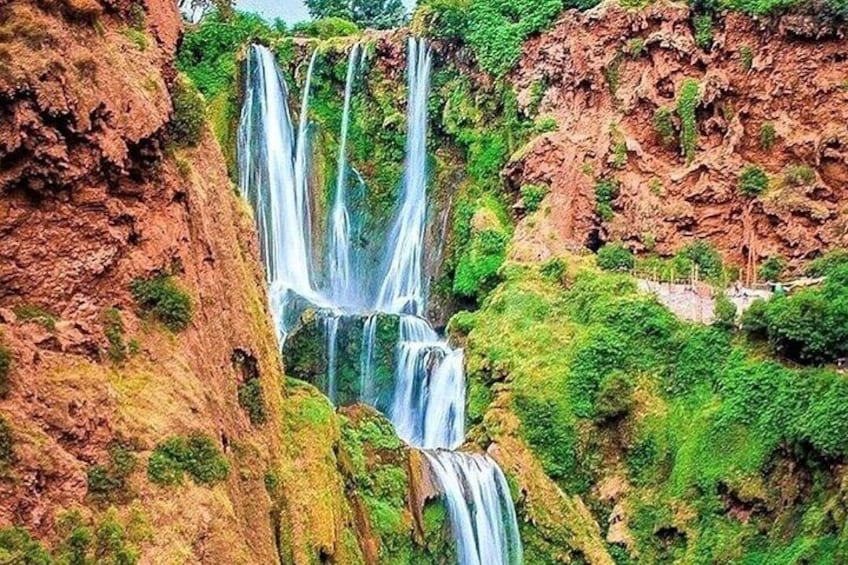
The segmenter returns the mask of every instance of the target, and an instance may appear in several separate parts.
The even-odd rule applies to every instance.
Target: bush
[[[770,151],[776,143],[777,136],[773,122],[764,122],[761,127],[760,132],[760,145],[763,150]]]
[[[88,493],[96,497],[110,499],[114,499],[126,494],[127,480],[137,466],[137,458],[131,446],[124,442],[114,442],[108,447],[109,461],[106,465],[99,464],[91,466],[88,470]]]
[[[193,308],[190,296],[178,286],[171,276],[160,274],[151,278],[145,279],[136,279],[131,286],[131,292],[141,310],[151,314],[172,331],[181,331],[187,327],[191,319]]]
[[[55,562],[39,541],[33,539],[27,531],[16,526],[9,527],[0,528],[0,563],[15,565],[51,565]]]
[[[57,320],[57,316],[43,307],[33,304],[24,304],[13,307],[13,311],[19,322],[32,322],[40,325],[50,331],[54,331]]]
[[[601,179],[595,185],[594,190],[596,201],[596,211],[603,221],[609,221],[613,218],[614,214],[612,203],[618,195],[619,187],[618,182],[614,179]]]
[[[174,436],[157,445],[150,457],[148,464],[148,477],[152,482],[162,485],[173,485],[182,483],[184,473],[188,473],[197,484],[213,484],[225,480],[229,474],[229,463],[210,437],[200,434],[193,434],[188,437]]]
[[[265,423],[267,419],[263,391],[260,380],[258,377],[252,378],[238,384],[238,400],[239,404],[247,413],[252,425],[260,425]]]
[[[746,45],[740,48],[739,51],[742,68],[746,72],[750,71],[753,65],[754,54],[752,48]]]
[[[671,146],[676,142],[676,133],[672,119],[673,113],[671,109],[667,107],[662,107],[655,110],[653,118],[653,126],[659,138],[664,145]]]
[[[472,298],[481,298],[493,288],[498,282],[497,272],[505,259],[509,235],[499,230],[488,229],[473,235],[469,247],[461,257],[456,269],[453,288],[456,295]]]
[[[830,361],[844,355],[848,346],[848,292],[843,288],[839,296],[832,296],[827,292],[820,289],[807,289],[786,297],[776,297],[769,302],[767,314],[767,331],[769,341],[775,351],[790,359],[805,363],[821,363]]]
[[[124,332],[124,326],[120,311],[113,307],[108,309],[104,313],[104,333],[109,344],[107,348],[107,356],[114,362],[118,363],[123,362],[126,358],[126,347],[123,336]]]
[[[547,261],[541,265],[540,270],[541,275],[546,279],[558,283],[564,283],[568,269],[567,263],[563,259],[556,257]]]
[[[788,166],[784,171],[784,180],[789,186],[800,187],[808,186],[814,183],[816,179],[816,174],[814,169],[807,165],[801,164]]]
[[[733,330],[736,326],[737,310],[736,306],[723,292],[716,297],[714,314],[715,314],[713,325],[718,328],[726,330]]]
[[[749,337],[757,339],[767,339],[768,322],[767,318],[768,312],[768,302],[760,297],[754,301],[743,314],[741,320],[741,328]]]
[[[6,419],[2,416],[0,416],[0,472],[13,463],[14,457],[14,443],[11,429]]]
[[[806,269],[806,275],[813,277],[820,277],[832,274],[838,274],[844,267],[848,266],[848,250],[842,249],[836,249],[812,261]]]
[[[620,271],[624,272],[629,271],[635,266],[635,258],[633,252],[622,243],[613,243],[603,246],[597,253],[596,259],[598,267],[607,271]]]
[[[10,350],[5,347],[1,342],[0,345],[0,399],[4,398],[8,395],[10,388],[9,374],[12,361],[12,355]]]
[[[296,24],[292,29],[294,35],[324,39],[354,35],[360,32],[356,24],[346,19],[339,17],[327,17],[312,21],[307,21]]]
[[[700,89],[698,81],[694,79],[685,79],[682,84],[678,97],[677,104],[677,112],[681,122],[680,146],[682,154],[686,159],[688,163],[693,159],[697,148],[698,134],[698,126],[696,112],[697,107],[700,102]]]
[[[778,281],[786,267],[786,262],[781,256],[770,256],[760,266],[758,270],[758,275],[761,280],[772,282]]]
[[[520,194],[523,200],[525,208],[529,214],[538,210],[540,203],[549,192],[549,188],[543,185],[527,184],[520,187]]]
[[[700,276],[706,279],[715,280],[720,280],[723,270],[723,263],[720,255],[707,241],[699,240],[684,247],[679,253],[679,255],[697,265]]]
[[[452,41],[462,40],[466,35],[468,31],[469,10],[470,0],[430,0],[425,4],[429,17],[429,23],[426,35],[438,39]]]
[[[615,371],[607,375],[601,382],[595,400],[594,409],[596,422],[601,423],[613,421],[627,415],[632,409],[634,402],[633,396],[634,386],[631,378],[625,373],[621,371]]]
[[[173,117],[170,124],[170,134],[176,142],[183,145],[194,146],[201,140],[206,119],[206,107],[204,99],[197,89],[185,75],[179,74],[175,80],[172,91],[173,111]]]
[[[748,197],[756,197],[763,193],[768,188],[769,180],[765,172],[757,166],[750,165],[743,168],[738,181],[738,189],[741,194]]]
[[[713,39],[713,19],[712,14],[707,13],[693,15],[693,26],[696,34],[694,34],[696,43],[701,49],[707,51],[712,47]]]

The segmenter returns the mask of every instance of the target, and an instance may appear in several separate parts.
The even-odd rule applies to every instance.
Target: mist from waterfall
[[[466,387],[462,349],[452,349],[424,318],[427,306],[424,271],[427,212],[427,115],[432,53],[425,40],[409,38],[407,66],[408,93],[406,159],[397,211],[386,239],[384,267],[358,275],[353,257],[348,175],[353,172],[363,185],[361,177],[347,162],[347,141],[357,70],[364,60],[364,51],[358,43],[349,52],[334,194],[328,216],[327,245],[328,283],[319,289],[314,269],[309,181],[310,155],[308,110],[311,79],[316,56],[311,58],[303,89],[297,137],[287,107],[288,90],[271,53],[266,47],[253,45],[248,54],[246,95],[239,128],[240,189],[254,209],[269,286],[271,306],[280,339],[284,339],[293,319],[304,307],[304,301],[318,308],[326,342],[326,392],[335,403],[340,323],[345,316],[364,317],[360,359],[360,401],[377,406],[374,378],[377,337],[377,311],[399,317],[399,338],[395,347],[394,392],[386,412],[400,437],[414,447],[422,449],[445,499],[461,565],[513,565],[521,562],[521,548],[513,505],[502,473],[493,460],[484,455],[448,451],[459,447],[464,443]],[[366,289],[379,289],[371,297]]]

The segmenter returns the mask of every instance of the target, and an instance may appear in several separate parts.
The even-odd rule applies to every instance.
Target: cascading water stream
[[[378,315],[361,311],[367,299],[361,288],[378,288],[373,310],[399,316],[399,339],[396,346],[395,389],[387,410],[399,436],[411,445],[422,449],[446,500],[460,565],[513,565],[521,563],[521,546],[513,507],[502,472],[488,456],[447,451],[459,447],[464,442],[465,400],[466,391],[462,349],[452,350],[425,320],[424,244],[427,214],[427,114],[431,53],[424,40],[410,39],[408,65],[408,125],[405,168],[400,204],[387,240],[386,261],[380,285],[371,286],[372,280],[358,280],[352,269],[350,216],[347,204],[348,170],[346,147],[354,75],[364,56],[359,44],[352,49],[348,61],[335,193],[329,217],[329,287],[327,296],[317,291],[312,267],[311,224],[308,194],[308,99],[315,54],[311,59],[303,94],[298,134],[295,140],[287,104],[287,90],[268,49],[253,45],[248,58],[246,98],[239,129],[240,189],[254,208],[269,284],[272,308],[281,340],[288,329],[286,321],[299,296],[324,310],[321,317],[327,343],[327,393],[335,402],[339,328],[344,312],[359,312],[366,316],[362,335],[360,364],[360,400],[377,407],[378,401],[373,381]]]
[[[350,118],[350,107],[354,80],[357,69],[361,61],[360,54],[362,50],[360,44],[356,44],[350,51],[347,69],[337,169],[336,187],[330,222],[330,244],[329,253],[330,275],[329,280],[331,297],[337,305],[350,306],[354,300],[351,294],[353,287],[351,268],[351,225],[347,199],[348,166],[347,161],[347,142]]]
[[[325,303],[314,285],[311,254],[311,227],[307,180],[308,163],[307,148],[307,118],[309,89],[315,57],[310,62],[302,103],[301,122],[295,137],[287,102],[288,92],[285,83],[279,74],[273,54],[264,46],[252,45],[246,63],[247,87],[238,131],[239,187],[253,208],[259,233],[261,254],[269,287],[269,300],[279,339],[283,340],[290,328],[286,316],[289,306],[298,296],[317,304]]]

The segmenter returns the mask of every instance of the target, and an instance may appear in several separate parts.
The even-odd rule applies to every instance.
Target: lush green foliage
[[[302,22],[294,26],[292,32],[296,35],[326,39],[334,37],[343,37],[357,34],[360,31],[356,24],[346,19],[338,17],[327,17],[321,19]]]
[[[605,178],[597,181],[594,187],[594,191],[596,202],[596,211],[602,220],[609,221],[613,218],[614,213],[612,205],[619,192],[619,184],[617,180],[610,178]]]
[[[681,152],[688,162],[694,158],[697,147],[698,135],[698,125],[696,113],[697,106],[700,102],[700,87],[698,81],[694,79],[685,79],[682,84],[677,99],[677,111],[681,124],[680,140]]]
[[[711,13],[703,13],[699,14],[694,14],[692,20],[695,33],[695,40],[698,46],[704,50],[708,50],[712,47],[713,39],[713,17]]]
[[[848,267],[840,266],[831,269],[825,281],[821,286],[799,290],[789,295],[777,295],[767,303],[759,304],[753,313],[748,313],[743,320],[743,328],[753,336],[766,336],[775,352],[790,359],[806,363],[823,363],[848,355],[848,273]]]
[[[109,459],[108,463],[92,465],[87,472],[89,494],[98,499],[113,500],[119,500],[127,495],[127,480],[137,466],[137,458],[132,446],[125,442],[115,441],[108,448]]]
[[[671,108],[667,107],[660,107],[654,112],[653,121],[653,125],[656,132],[663,144],[670,147],[676,143],[676,131],[673,122],[673,112]]]
[[[141,310],[152,315],[172,331],[181,331],[188,327],[192,315],[193,309],[191,298],[176,282],[173,277],[164,274],[160,274],[147,279],[136,279],[131,285],[131,292],[136,302]]]
[[[761,264],[758,270],[758,276],[761,280],[774,282],[779,280],[786,267],[786,262],[781,256],[770,256]]]
[[[710,280],[720,280],[723,273],[723,262],[719,253],[706,241],[700,239],[683,247],[680,253],[682,257],[690,260],[693,264],[697,266],[699,274],[702,278]]]
[[[763,193],[768,187],[769,183],[769,179],[767,175],[762,169],[755,165],[749,165],[744,168],[740,174],[738,182],[738,191],[743,195],[749,197],[756,197]]]
[[[723,292],[716,297],[715,306],[715,319],[713,325],[721,329],[730,330],[736,328],[737,307]]]
[[[548,193],[549,189],[546,185],[527,184],[521,186],[520,193],[526,210],[530,213],[537,211],[541,202]]]
[[[13,526],[0,529],[0,563],[28,565],[52,565],[54,562],[51,556],[39,542],[33,539],[27,531],[18,527]]]
[[[830,527],[840,521],[841,511],[833,511],[841,497],[832,469],[848,456],[848,382],[835,371],[788,368],[752,352],[722,329],[680,323],[648,295],[639,294],[630,277],[586,271],[577,273],[568,289],[544,279],[534,269],[507,265],[505,282],[491,293],[466,339],[469,380],[490,387],[508,375],[508,393],[500,389],[499,411],[508,398],[521,422],[520,436],[528,442],[547,473],[571,493],[581,492],[600,525],[607,522],[610,509],[597,494],[600,483],[611,478],[631,485],[620,501],[628,507],[628,524],[641,562],[700,562],[789,563],[797,561],[779,556],[796,555],[802,546],[809,563],[836,563],[835,547],[848,543],[844,529]],[[809,484],[788,506],[781,485]],[[739,508],[770,509],[745,513],[740,520]],[[624,475],[616,468],[622,459],[627,463]],[[502,433],[494,423],[487,432]]]
[[[474,234],[467,250],[460,259],[456,269],[453,291],[458,295],[473,298],[481,296],[493,288],[498,282],[497,273],[504,260],[509,237],[507,233],[499,230],[485,230]]]
[[[183,75],[179,75],[173,84],[172,98],[174,111],[170,126],[170,133],[173,139],[179,144],[193,146],[200,141],[206,122],[206,106],[203,98],[200,93],[190,80]]]
[[[382,29],[398,27],[404,22],[406,12],[402,0],[305,0],[311,16],[317,20],[324,18],[332,18],[348,20],[363,27]]]
[[[760,132],[760,145],[763,150],[770,151],[775,146],[777,139],[776,131],[773,122],[764,122],[761,127]]]
[[[626,246],[622,243],[616,242],[604,246],[597,252],[597,265],[602,269],[608,271],[629,271],[635,266],[635,258],[633,252]]]
[[[210,485],[224,480],[228,477],[230,469],[228,462],[211,437],[197,433],[187,437],[179,436],[174,436],[157,445],[150,457],[147,470],[150,481],[162,485],[182,484],[184,473],[188,473],[196,483]]]

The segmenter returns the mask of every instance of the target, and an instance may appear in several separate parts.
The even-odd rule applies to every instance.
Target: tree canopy
[[[316,19],[332,17],[337,17],[347,19],[362,27],[370,27],[380,29],[395,27],[403,24],[406,13],[402,0],[305,0],[311,16]]]

